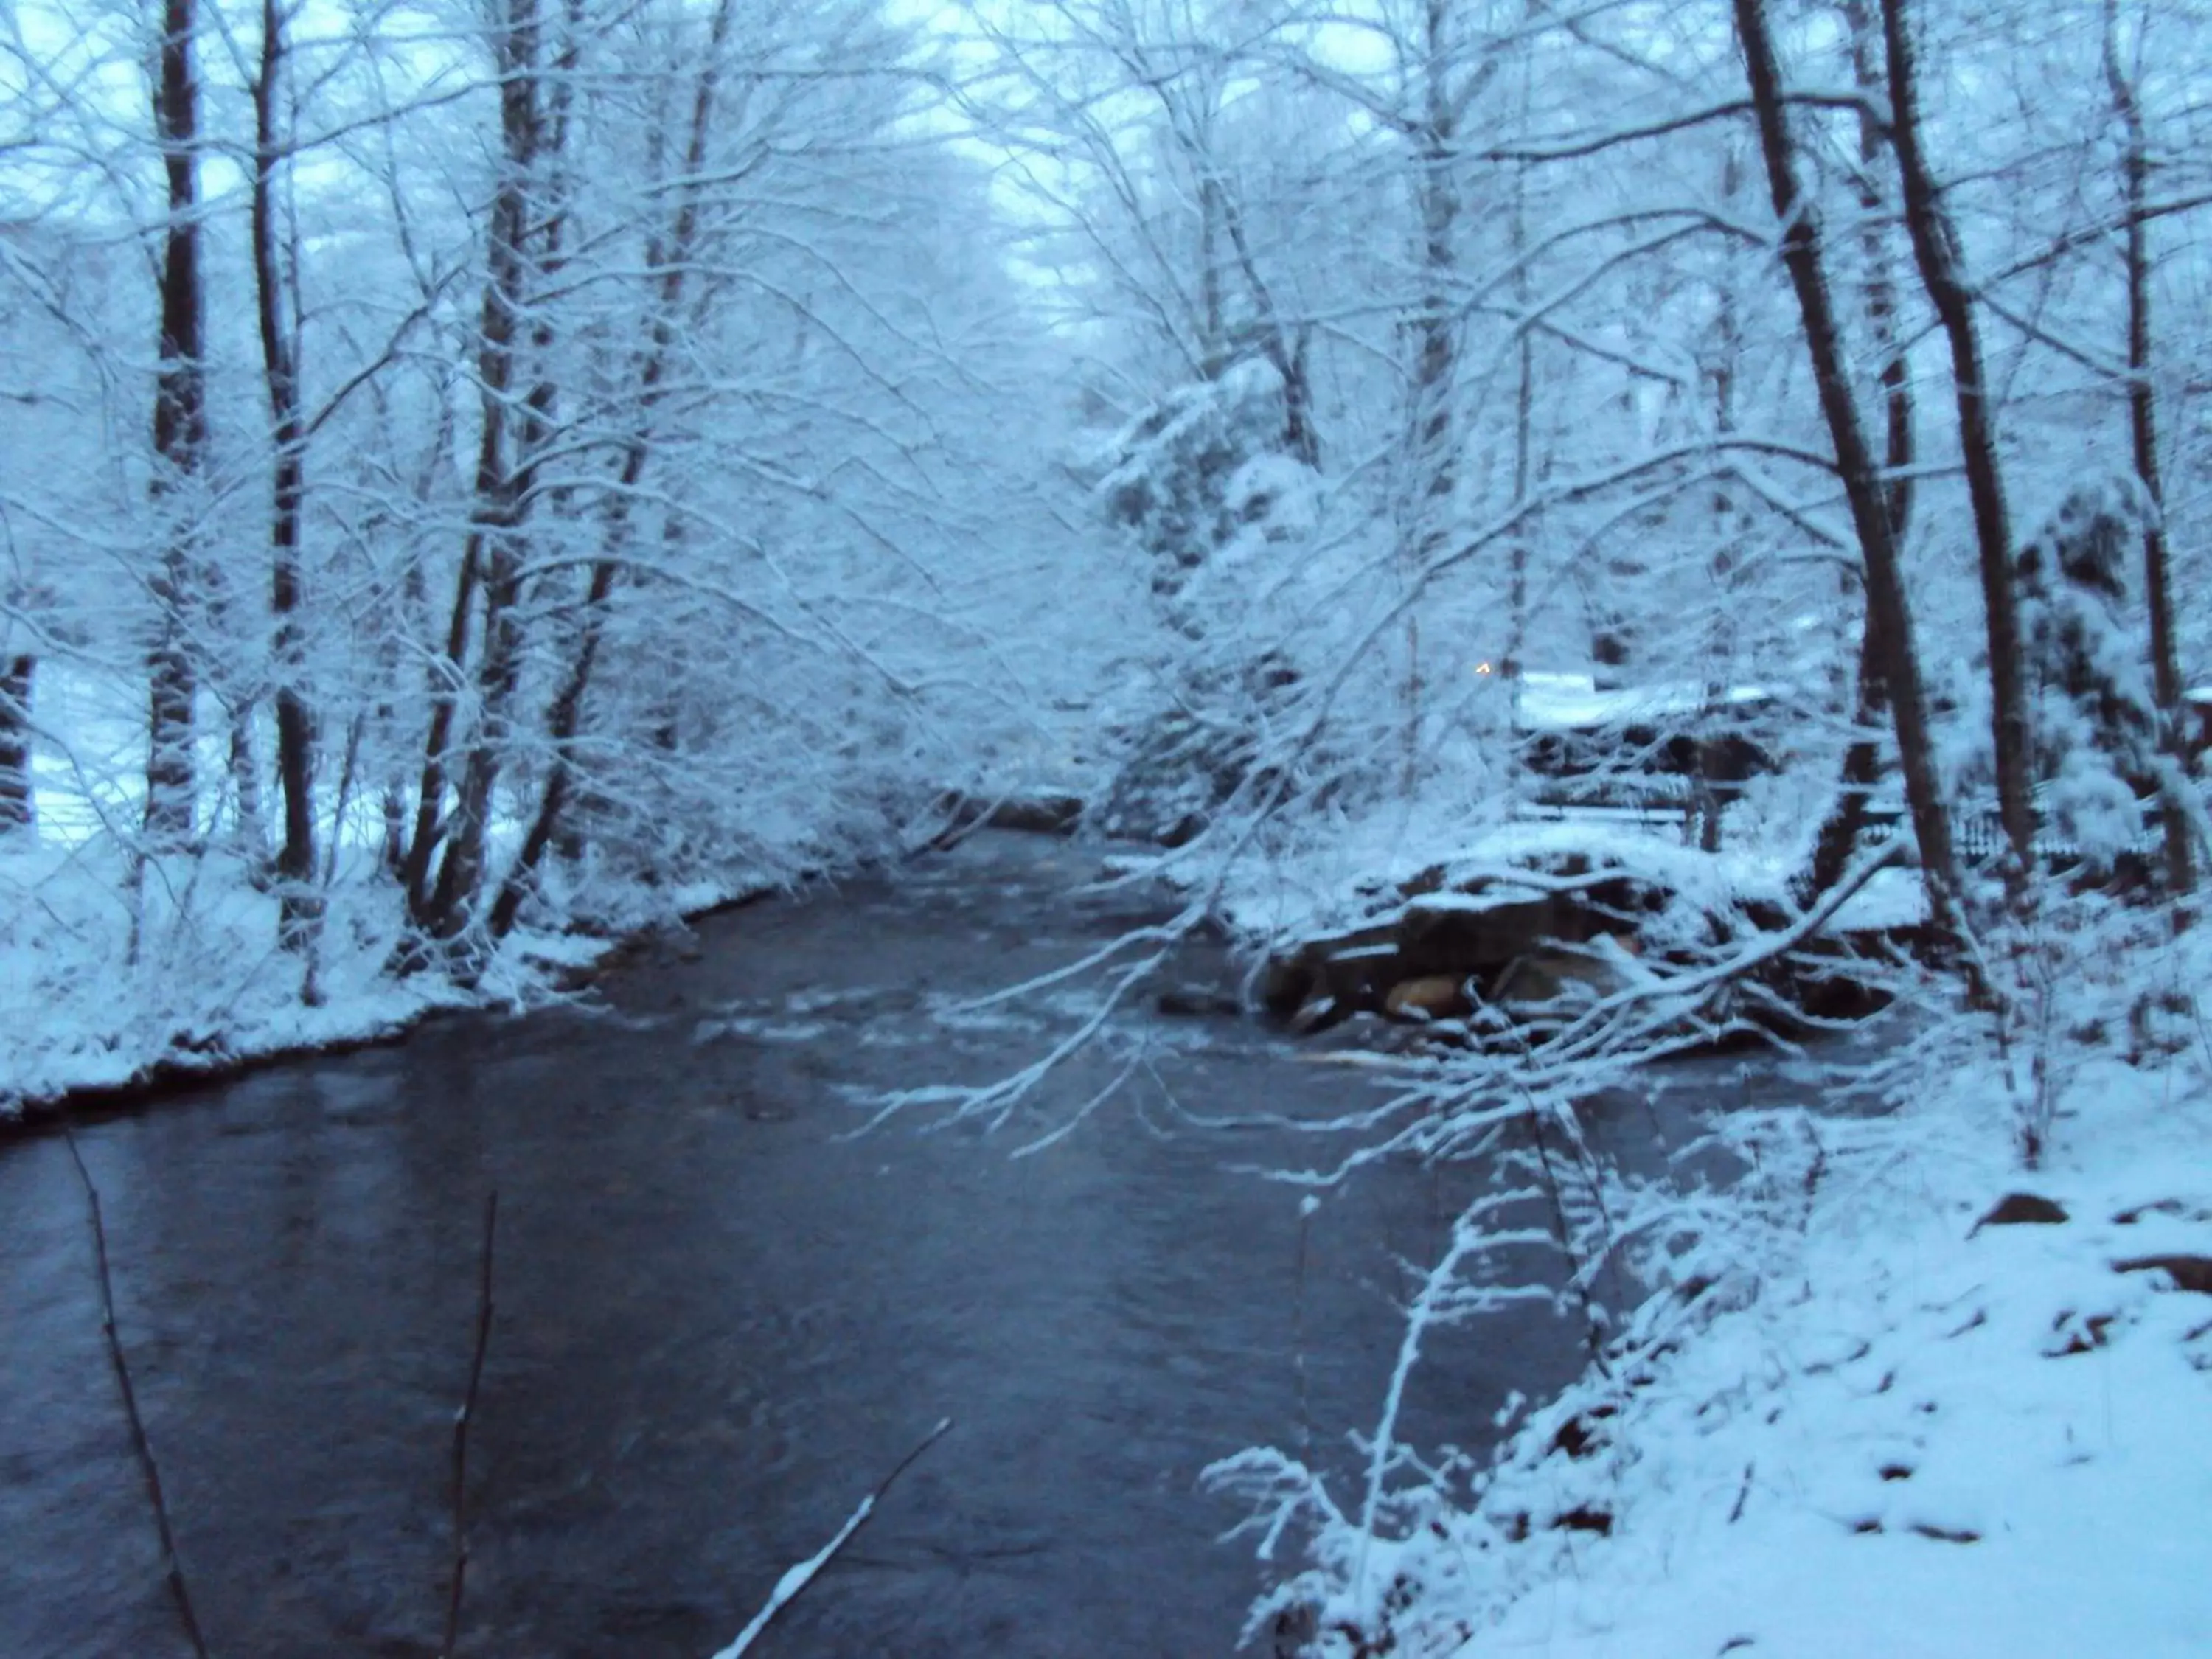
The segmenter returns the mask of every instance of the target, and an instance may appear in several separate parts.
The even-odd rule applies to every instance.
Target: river
[[[450,1566],[450,1426],[470,1366],[484,1194],[500,1193],[494,1327],[471,1448],[471,1553],[460,1646],[466,1654],[704,1659],[942,1416],[956,1423],[752,1651],[765,1656],[1208,1656],[1229,1653],[1264,1571],[1245,1541],[1219,1541],[1242,1510],[1200,1487],[1203,1466],[1247,1444],[1313,1443],[1323,1467],[1351,1468],[1346,1430],[1372,1422],[1398,1337],[1404,1261],[1432,1253],[1460,1176],[1387,1168],[1330,1196],[1302,1224],[1297,1192],[1245,1168],[1317,1156],[1295,1129],[1178,1127],[1164,1107],[1316,1121],[1353,1099],[1359,1077],[1243,1021],[1119,1015],[1116,1048],[1073,1060],[994,1136],[910,1116],[854,1136],[884,1089],[998,1076],[1034,1058],[1078,1006],[1074,991],[980,1012],[963,1003],[1074,957],[1153,912],[1145,894],[1080,892],[1096,858],[1064,843],[992,833],[901,872],[706,918],[686,946],[650,951],[604,979],[590,1007],[438,1021],[396,1046],[277,1067],[78,1131],[106,1212],[120,1321],[202,1623],[219,1655],[422,1656],[435,1652]],[[48,1133],[0,1152],[0,1655],[155,1658],[183,1652],[102,1339],[84,1203],[64,1141]],[[1474,1446],[1502,1395],[1556,1387],[1577,1364],[1573,1324],[1529,1305],[1439,1346],[1417,1378],[1405,1434]],[[1096,1093],[1140,1036],[1149,1060],[1095,1121],[1031,1157],[1007,1155]]]

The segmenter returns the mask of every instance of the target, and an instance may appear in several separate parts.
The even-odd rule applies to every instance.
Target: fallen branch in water
[[[131,1376],[118,1332],[106,1238],[99,1194],[70,1127],[64,1117],[61,1130],[87,1197],[94,1246],[104,1329],[109,1355],[117,1377],[136,1453],[145,1481],[157,1528],[165,1575],[191,1648],[198,1659],[208,1659],[209,1650],[198,1621],[176,1548],[157,1463],[137,1401]]]
[[[440,1649],[441,1659],[450,1659],[456,1648],[469,1554],[466,1528],[466,1469],[468,1431],[476,1409],[493,1317],[493,1265],[498,1194],[495,1188],[488,1194],[481,1255],[477,1331],[473,1358],[463,1405],[455,1415],[453,1452],[452,1510],[453,1550],[453,1569],[443,1638]]]
[[[909,1451],[861,1501],[836,1534],[813,1556],[789,1568],[780,1579],[765,1604],[731,1644],[713,1656],[713,1659],[740,1659],[778,1613],[796,1597],[860,1528],[899,1477],[954,1425],[952,1418],[941,1419],[926,1437]]]

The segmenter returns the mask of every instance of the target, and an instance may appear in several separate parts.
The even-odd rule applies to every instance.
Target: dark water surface
[[[1138,1109],[1168,1089],[1191,1111],[1319,1116],[1358,1097],[1358,1079],[1245,1024],[1129,1013],[1117,1034],[1152,1040],[1152,1067],[1085,1130],[1030,1158],[1005,1155],[1116,1075],[1127,1047],[1077,1060],[994,1139],[905,1121],[852,1139],[872,1094],[904,1084],[990,1079],[1034,1058],[1077,1002],[960,1012],[960,1000],[1070,959],[1145,914],[1142,896],[1070,896],[1094,863],[1065,845],[990,836],[899,876],[708,920],[696,947],[614,975],[599,1010],[435,1024],[399,1047],[278,1069],[79,1134],[106,1204],[121,1322],[202,1621],[218,1654],[425,1656],[435,1650],[449,1567],[450,1426],[469,1369],[483,1195],[501,1193],[495,1322],[471,1449],[472,1545],[462,1651],[483,1656],[708,1656],[940,1416],[957,1425],[900,1481],[875,1517],[752,1650],[769,1656],[1211,1656],[1229,1653],[1262,1573],[1246,1544],[1216,1541],[1242,1510],[1198,1488],[1203,1465],[1251,1443],[1292,1445],[1310,1420],[1323,1463],[1348,1467],[1343,1430],[1372,1421],[1398,1337],[1399,1260],[1433,1250],[1449,1197],[1423,1171],[1388,1170],[1322,1202],[1301,1251],[1297,1194],[1230,1167],[1316,1155],[1282,1128],[1156,1133]],[[83,1201],[62,1140],[43,1136],[0,1151],[0,1656],[181,1654],[101,1334]],[[1492,1318],[1419,1374],[1409,1432],[1473,1443],[1501,1393],[1554,1387],[1577,1363],[1571,1325],[1538,1307]]]

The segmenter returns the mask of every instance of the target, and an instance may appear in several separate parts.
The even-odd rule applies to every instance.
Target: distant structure
[[[1779,769],[1761,737],[1764,717],[1781,702],[1773,691],[1759,685],[1715,689],[1693,684],[1600,687],[1595,676],[1525,671],[1515,684],[1514,726],[1522,763],[1541,783],[1539,803],[1564,806],[1639,808],[1680,807],[1704,823],[1707,846],[1717,845],[1719,814],[1741,794],[1749,778]]]

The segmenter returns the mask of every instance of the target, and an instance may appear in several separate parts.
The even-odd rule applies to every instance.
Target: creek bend
[[[1349,1469],[1346,1429],[1370,1425],[1398,1344],[1405,1262],[1431,1260],[1474,1174],[1384,1167],[1325,1199],[1301,1236],[1298,1194],[1240,1167],[1316,1161],[1311,1139],[1284,1127],[1164,1132],[1133,1103],[1168,1090],[1192,1113],[1316,1120],[1355,1101],[1364,1083],[1252,1024],[1127,1012],[1116,1030],[1152,1038],[1150,1072],[1096,1121],[1030,1158],[1006,1154],[1095,1094],[1122,1063],[1103,1052],[1079,1056],[996,1137],[906,1118],[853,1138],[880,1091],[938,1081],[985,1082],[1035,1058],[1073,1005],[959,1010],[961,1002],[1063,963],[1154,913],[1141,893],[1083,894],[1097,857],[1064,843],[990,832],[896,873],[707,918],[683,952],[647,953],[602,981],[599,1007],[435,1022],[398,1046],[284,1066],[77,1131],[105,1204],[120,1324],[202,1622],[220,1654],[427,1656],[435,1650],[450,1562],[448,1444],[471,1356],[483,1197],[501,1192],[495,1321],[471,1447],[471,1547],[462,1652],[704,1659],[940,1416],[957,1426],[904,1476],[869,1524],[752,1650],[762,1656],[1212,1656],[1229,1653],[1262,1573],[1245,1541],[1217,1541],[1243,1509],[1198,1488],[1203,1466],[1252,1443],[1296,1446],[1309,1423],[1319,1465]],[[183,1654],[102,1340],[83,1200],[62,1139],[46,1133],[0,1149],[0,1651],[18,1659]],[[1575,1323],[1530,1304],[1430,1343],[1401,1432],[1473,1448],[1507,1389],[1540,1395],[1578,1368]],[[1748,1085],[1739,1061],[1666,1091],[1665,1117]],[[1754,1079],[1767,1098],[1803,1087],[1775,1069]]]

